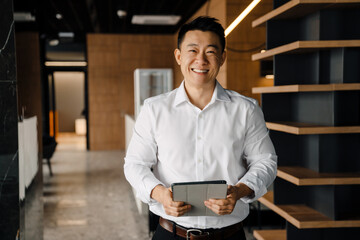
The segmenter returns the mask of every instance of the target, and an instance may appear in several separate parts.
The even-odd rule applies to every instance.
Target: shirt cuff
[[[242,179],[238,182],[241,183],[242,183],[246,185],[255,192],[250,196],[246,196],[239,199],[245,203],[250,203],[256,200],[264,195],[267,191],[267,189],[263,183],[261,179],[257,178],[255,179],[250,180],[248,179]]]
[[[158,185],[163,185],[164,187],[164,184],[155,178],[149,178],[142,182],[144,182],[144,188],[146,192],[145,197],[146,195],[146,203],[150,204],[148,205],[153,205],[157,203],[157,201],[151,198],[151,193],[154,188]]]

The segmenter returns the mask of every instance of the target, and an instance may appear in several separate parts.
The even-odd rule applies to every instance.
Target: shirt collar
[[[215,90],[213,95],[213,99],[215,96],[215,100],[223,101],[226,102],[230,102],[231,100],[230,96],[228,94],[225,89],[221,86],[219,82],[216,79],[216,85]]]
[[[189,102],[190,102],[185,90],[184,83],[184,79],[181,84],[177,90],[174,102],[174,106],[176,106],[186,101]]]
[[[225,90],[216,79],[216,85],[213,93],[212,98],[210,102],[211,103],[215,102],[217,100],[226,102],[230,102],[231,100],[230,96],[229,96]],[[189,102],[191,102],[190,101],[185,90],[184,81],[185,80],[183,80],[176,93],[174,104],[174,106],[176,106],[186,101]]]

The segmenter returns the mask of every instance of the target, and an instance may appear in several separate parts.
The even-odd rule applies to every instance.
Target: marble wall
[[[19,229],[20,219],[19,196],[19,182],[18,159],[18,134],[17,93],[16,70],[15,44],[14,37],[13,3],[12,0],[2,0],[0,11],[0,57],[0,235],[2,240],[15,239]]]
[[[41,76],[40,53],[40,47],[39,34],[36,32],[21,32],[15,31],[16,46],[15,44],[16,52],[17,80],[18,100],[18,109],[24,109],[23,114],[25,118],[36,116],[38,121],[37,127],[38,143],[38,151],[39,155],[38,160],[38,171],[30,186],[25,190],[25,201],[22,201],[20,205],[20,240],[43,240],[43,200],[42,196],[43,192],[42,165],[42,111],[41,86]],[[25,159],[25,167],[30,167],[30,158]]]

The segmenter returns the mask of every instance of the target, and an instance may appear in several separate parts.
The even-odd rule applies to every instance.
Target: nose
[[[196,59],[198,63],[203,64],[209,63],[208,62],[208,60],[206,55],[205,52],[199,52]]]

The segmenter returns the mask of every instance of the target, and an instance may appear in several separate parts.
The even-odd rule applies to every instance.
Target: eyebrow
[[[216,49],[220,49],[219,48],[216,44],[210,44],[206,46],[208,47],[212,47]],[[199,44],[192,43],[188,44],[187,47],[199,46],[197,45]]]

